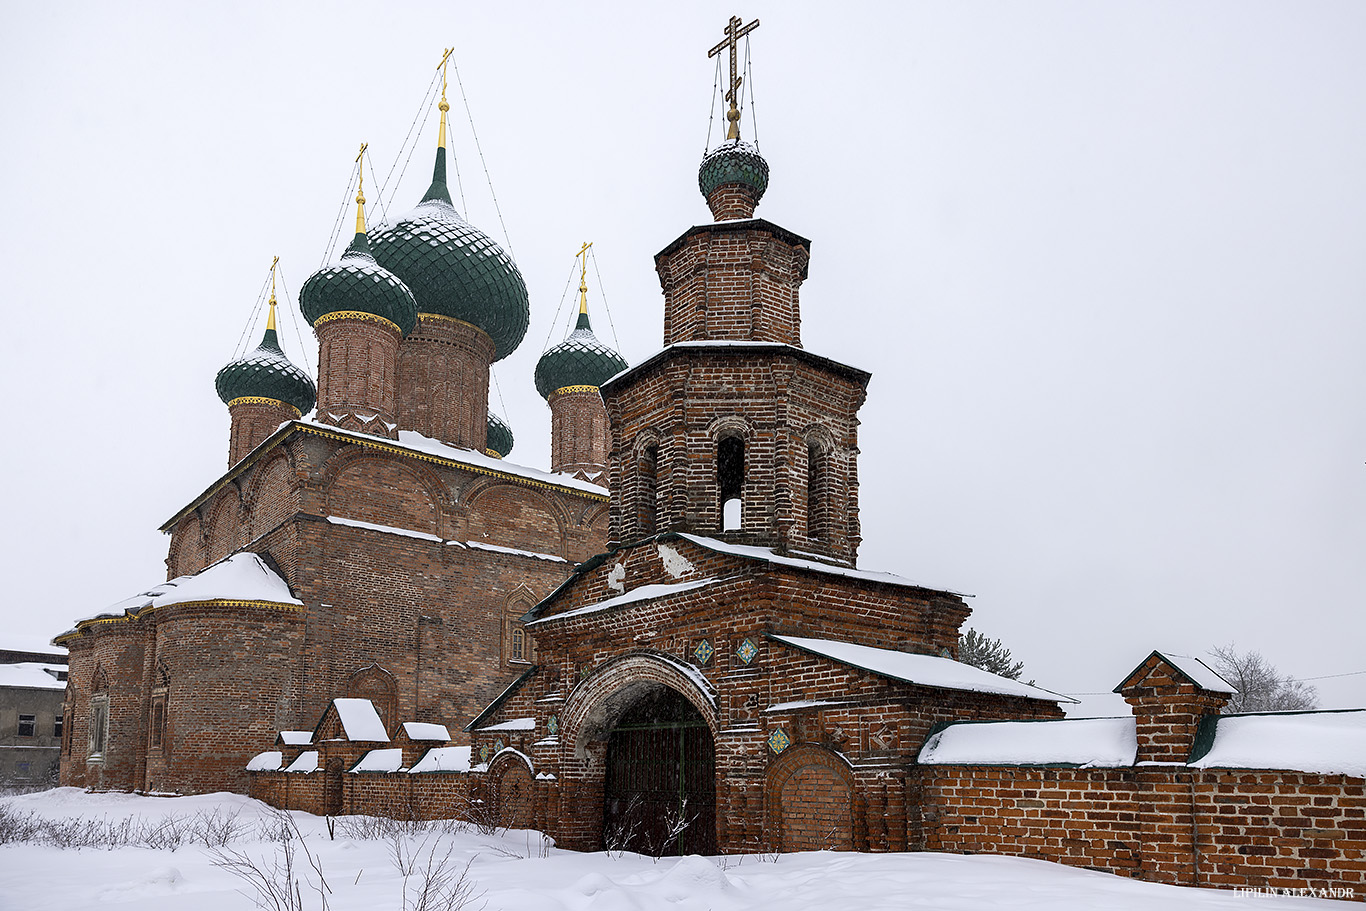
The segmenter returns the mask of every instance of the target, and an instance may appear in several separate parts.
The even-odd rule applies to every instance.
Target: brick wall
[[[285,402],[263,399],[249,401],[236,400],[229,408],[231,422],[228,466],[234,465],[277,430],[282,423],[300,417],[298,410]]]
[[[608,415],[599,390],[595,387],[573,387],[566,391],[552,393],[548,399],[551,415],[551,471],[597,475],[606,469],[610,437]]]
[[[471,449],[482,453],[486,447],[489,375],[495,352],[494,343],[487,333],[467,322],[432,314],[420,314],[416,328],[399,346],[397,366],[397,409],[399,426],[458,447]]]
[[[401,337],[396,326],[359,318],[341,318],[318,323],[315,329],[319,342],[318,388],[316,417],[319,421],[352,430],[394,438],[397,421],[396,380],[398,353]]]
[[[922,803],[920,824],[912,829],[913,842],[927,850],[1026,856],[1165,883],[1219,887],[1356,888],[1359,898],[1366,894],[1366,779],[1285,771],[1193,770],[1181,768],[1065,769],[992,766],[918,766],[914,784]]]
[[[610,541],[631,542],[659,530],[687,531],[749,543],[797,549],[853,562],[862,536],[858,520],[857,413],[864,400],[867,375],[788,349],[678,348],[602,389],[613,429],[607,481],[613,492]],[[717,460],[719,442],[726,435],[738,435],[744,442],[743,512],[740,530],[724,533]],[[809,452],[814,442],[826,455],[820,487],[824,521],[818,530],[808,515]]]

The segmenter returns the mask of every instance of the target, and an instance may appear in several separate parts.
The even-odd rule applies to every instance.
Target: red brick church
[[[1172,883],[1361,882],[1366,781],[1349,759],[1288,760],[1263,747],[1237,754],[1235,734],[1269,745],[1280,737],[1264,721],[1217,717],[1232,689],[1199,661],[1154,651],[1119,685],[1132,717],[1062,721],[1062,696],[957,662],[959,631],[970,612],[961,595],[859,567],[858,415],[871,374],[802,347],[799,293],[812,251],[807,238],[755,215],[770,175],[758,148],[740,139],[733,64],[729,137],[702,159],[698,181],[712,218],[684,230],[654,257],[664,297],[663,349],[633,367],[597,340],[582,302],[576,331],[541,357],[534,381],[552,409],[552,464],[547,472],[509,464],[511,432],[487,410],[489,366],[519,345],[528,323],[527,291],[511,258],[453,209],[445,184],[445,109],[432,185],[413,212],[371,233],[359,194],[356,235],[341,259],[305,282],[299,301],[320,342],[318,386],[282,355],[270,325],[259,348],[222,370],[217,385],[233,419],[228,470],[167,522],[169,580],[58,637],[72,651],[62,783],[157,791],[247,790],[275,804],[320,812],[472,817],[545,830],[561,847],[702,853],[822,849],[995,851],[1041,857]],[[1341,757],[1366,744],[1366,712],[1294,722],[1299,732],[1336,730]],[[1292,808],[1251,832],[1242,821],[1270,786]],[[745,30],[735,18],[713,54],[731,50]]]

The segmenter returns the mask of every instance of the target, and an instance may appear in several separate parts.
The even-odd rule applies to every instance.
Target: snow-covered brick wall
[[[918,762],[926,764],[1071,765],[1081,767],[1124,767],[1133,765],[1137,746],[1134,718],[1130,717],[1026,722],[960,722],[949,726],[931,736],[920,751]]]

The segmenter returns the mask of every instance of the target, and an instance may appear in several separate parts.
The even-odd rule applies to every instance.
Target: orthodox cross
[[[450,108],[446,98],[447,84],[447,67],[450,56],[453,52],[453,48],[444,49],[442,60],[438,66],[442,73],[442,91],[439,105],[440,115],[440,123],[438,145],[442,149],[446,148],[447,113]]]
[[[758,18],[743,27],[740,17],[732,16],[724,30],[726,38],[708,52],[708,58],[713,57],[729,48],[730,83],[725,98],[731,104],[726,116],[730,124],[726,139],[739,139],[738,123],[740,116],[737,105],[739,90],[742,80],[737,71],[737,48],[738,40],[760,25]]]

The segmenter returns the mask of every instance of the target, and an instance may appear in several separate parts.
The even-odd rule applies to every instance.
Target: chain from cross
[[[739,139],[738,123],[740,116],[737,104],[740,86],[743,80],[738,73],[737,48],[739,39],[758,27],[760,23],[757,19],[742,27],[742,18],[732,15],[724,31],[726,38],[708,51],[708,58],[714,57],[724,50],[729,50],[730,84],[724,99],[730,102],[730,109],[727,113],[727,118],[730,124],[726,139]]]

